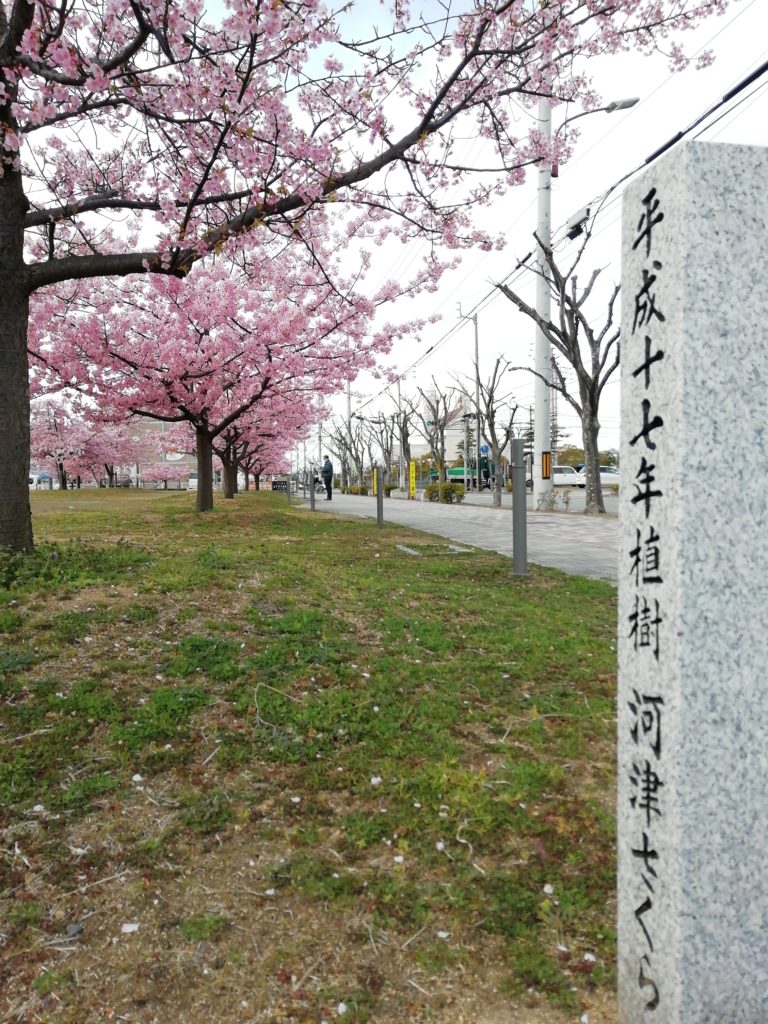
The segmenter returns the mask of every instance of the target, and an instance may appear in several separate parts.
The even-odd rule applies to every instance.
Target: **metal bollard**
[[[382,527],[384,522],[383,513],[383,499],[384,495],[383,480],[383,475],[379,466],[375,465],[374,468],[375,492],[377,513],[377,526]]]
[[[513,527],[513,574],[523,576],[528,575],[527,560],[527,521],[524,443],[523,439],[514,439],[512,443]]]

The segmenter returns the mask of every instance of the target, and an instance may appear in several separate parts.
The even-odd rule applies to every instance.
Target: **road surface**
[[[527,550],[528,562],[560,569],[568,573],[617,582],[618,560],[618,521],[615,515],[586,516],[578,512],[529,512],[527,518]],[[438,535],[460,544],[484,548],[513,558],[512,509],[508,504],[495,510],[483,494],[459,505],[445,505],[417,500],[412,501],[390,498],[384,501],[384,520]],[[318,496],[315,504],[317,512],[376,518],[376,503],[374,497],[359,497],[335,492],[331,503]],[[309,498],[303,503],[309,508]]]

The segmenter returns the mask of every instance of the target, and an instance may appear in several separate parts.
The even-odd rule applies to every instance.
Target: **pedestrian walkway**
[[[586,516],[580,513],[555,513],[529,512],[527,518],[527,550],[529,563],[553,567],[572,574],[617,582],[618,548],[618,519],[612,516]],[[489,506],[475,504],[445,505],[427,502],[386,499],[384,503],[384,522],[395,523],[438,535],[460,544],[473,546],[495,551],[512,559],[513,554],[512,513],[510,508],[495,509]],[[346,495],[335,492],[332,502],[316,501],[316,510],[320,512],[376,518],[375,498]]]

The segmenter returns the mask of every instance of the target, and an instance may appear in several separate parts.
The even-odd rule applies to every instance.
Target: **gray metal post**
[[[518,575],[528,575],[527,560],[527,525],[525,460],[523,439],[514,439],[512,443],[512,475],[513,497],[513,574]]]
[[[384,519],[383,516],[383,499],[384,495],[383,482],[383,474],[380,466],[374,465],[373,470],[376,481],[376,497],[377,519],[377,526],[383,526]]]
[[[314,470],[310,465],[309,478],[309,484],[310,506],[311,511],[315,511],[315,475]]]

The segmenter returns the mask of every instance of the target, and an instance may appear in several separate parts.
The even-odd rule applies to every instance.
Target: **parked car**
[[[600,466],[600,480],[603,488],[614,486],[618,488],[620,481],[620,475],[617,467],[607,466]],[[581,486],[585,486],[586,482],[586,474],[584,470],[580,475],[583,479]]]
[[[30,472],[28,480],[29,490],[53,489],[54,485],[53,479],[50,474],[43,472]]]
[[[620,480],[620,475],[617,467],[601,466],[600,469],[600,478],[602,487],[611,486],[619,486]]]
[[[571,466],[554,466],[552,469],[553,486],[567,486],[585,488],[585,483],[584,477]]]

